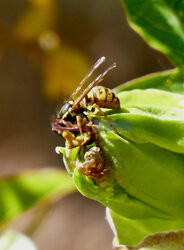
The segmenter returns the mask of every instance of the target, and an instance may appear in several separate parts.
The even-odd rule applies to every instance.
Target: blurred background
[[[0,139],[0,175],[6,175],[32,168],[36,169],[40,168],[53,167],[63,168],[62,157],[55,154],[55,146],[64,145],[62,138],[51,132],[50,120],[57,106],[69,97],[91,65],[101,56],[106,56],[107,62],[98,70],[98,74],[111,63],[115,61],[118,66],[104,80],[103,85],[112,88],[134,78],[150,73],[172,68],[172,66],[164,56],[148,47],[144,41],[129,27],[120,1],[116,0],[80,0],[76,1],[70,0],[0,0]],[[50,250],[66,249],[75,250],[83,249],[88,250],[98,249],[103,250],[112,250],[112,234],[105,219],[104,207],[95,202],[83,197],[79,194],[74,194],[60,201],[53,207],[50,215],[44,223],[34,235],[34,239],[39,249]],[[21,223],[14,226],[21,230]],[[22,221],[26,222],[26,215]]]

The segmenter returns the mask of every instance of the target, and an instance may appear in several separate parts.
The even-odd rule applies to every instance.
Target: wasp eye
[[[62,117],[69,109],[72,105],[69,103],[65,103],[61,108],[58,114],[59,117]]]

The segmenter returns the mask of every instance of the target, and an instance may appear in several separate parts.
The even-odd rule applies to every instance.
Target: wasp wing
[[[88,85],[88,83],[86,81],[99,66],[104,62],[106,58],[105,57],[101,57],[91,68],[82,80],[79,85],[76,89],[72,94],[69,99],[69,100],[73,100],[73,101],[77,99],[77,97],[78,97],[82,94],[84,90]]]
[[[89,84],[87,88],[85,88],[85,89],[82,93],[74,102],[73,107],[72,105],[72,110],[76,110],[75,109],[83,99],[91,90],[93,88],[97,85],[103,80],[105,75],[111,70],[116,67],[116,63],[114,63],[108,68],[93,81]]]

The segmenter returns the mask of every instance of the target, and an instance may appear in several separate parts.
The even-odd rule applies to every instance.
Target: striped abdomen
[[[96,86],[90,91],[86,97],[86,101],[88,105],[93,105],[95,102],[98,106],[99,104],[99,107],[104,108],[116,109],[120,109],[120,102],[118,97],[109,89],[105,87],[101,86]]]

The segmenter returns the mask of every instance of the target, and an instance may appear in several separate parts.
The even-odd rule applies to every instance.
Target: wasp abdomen
[[[120,103],[119,99],[116,94],[115,94],[109,89],[105,87],[101,86],[96,86],[90,91],[86,97],[86,102],[87,100],[88,105],[93,105],[94,103],[98,105],[99,107],[104,108],[116,109],[120,109]]]

